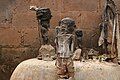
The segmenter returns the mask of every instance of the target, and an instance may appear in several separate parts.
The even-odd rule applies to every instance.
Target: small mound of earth
[[[85,62],[82,62],[78,63],[80,62],[75,62],[75,80],[120,80],[120,66],[116,64],[112,63],[105,62],[93,61],[89,61]]]
[[[116,64],[112,63],[103,62],[95,61],[89,61],[85,62],[75,61],[74,63],[75,71],[74,80],[120,80],[120,66]],[[14,72],[13,73],[10,80],[59,80],[57,79],[57,75],[56,72],[57,74],[55,63],[55,61],[46,61],[35,59],[30,59],[25,61],[24,61],[18,65]]]

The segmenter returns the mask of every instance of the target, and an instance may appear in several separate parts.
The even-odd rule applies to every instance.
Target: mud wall
[[[94,46],[92,47],[97,47],[97,44],[99,28],[98,26],[101,20],[101,16],[105,0],[0,0],[0,60],[0,68],[1,66],[0,72],[0,76],[1,80],[9,80],[9,77],[16,66],[22,61],[29,58],[36,57],[40,46],[39,38],[38,33],[38,24],[36,18],[35,12],[29,10],[29,6],[32,5],[36,5],[42,7],[48,7],[51,9],[53,17],[52,18],[51,22],[50,39],[50,43],[53,44],[55,35],[54,34],[55,28],[58,24],[58,21],[65,17],[69,17],[73,18],[76,22],[77,27],[82,30],[83,30],[84,34],[83,43],[84,47],[89,47]],[[120,2],[119,0],[115,0],[118,5],[118,8],[120,8]],[[97,34],[97,35],[91,39],[91,35],[95,34],[96,32]],[[92,41],[93,45],[89,45]],[[7,78],[6,76],[7,74]]]

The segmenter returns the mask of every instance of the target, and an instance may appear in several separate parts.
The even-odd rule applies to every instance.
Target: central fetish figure
[[[74,71],[73,62],[72,58],[74,49],[74,38],[75,40],[74,35],[73,33],[75,28],[76,27],[75,22],[73,19],[69,18],[65,18],[63,19],[59,22],[59,26],[56,27],[56,32],[57,34],[55,42],[56,42],[56,46],[57,56],[56,65],[58,69],[57,74],[58,72],[58,77],[62,79],[66,79],[73,78],[74,76]]]

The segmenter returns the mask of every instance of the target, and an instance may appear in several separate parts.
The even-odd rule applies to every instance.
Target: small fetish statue
[[[69,79],[69,78],[74,76],[74,71],[73,62],[72,58],[74,49],[74,38],[73,31],[74,33],[75,24],[74,20],[73,20],[70,18],[66,18],[62,19],[59,23],[59,26],[56,27],[56,32],[57,34],[55,42],[56,44],[56,50],[57,56],[56,65],[58,69],[58,77],[61,79]]]
[[[75,48],[77,49],[74,51],[73,60],[80,61],[81,61],[83,56],[82,51],[82,40],[83,34],[82,30],[76,29],[75,32],[75,36],[76,42],[75,40],[76,46]]]
[[[41,8],[34,6],[30,6],[30,10],[32,10],[36,11],[36,15],[38,22],[39,25],[41,30],[39,31],[41,31],[41,35],[43,40],[42,39],[42,44],[45,44],[43,45],[48,44],[48,33],[50,26],[50,22],[51,16],[52,18],[51,12],[49,8]]]
[[[79,30],[79,29],[75,31],[75,33],[77,40],[77,48],[82,48],[82,40],[83,34],[82,30]]]

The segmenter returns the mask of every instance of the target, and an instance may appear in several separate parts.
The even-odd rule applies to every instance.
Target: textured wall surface
[[[36,18],[35,12],[29,10],[29,6],[32,5],[36,5],[42,7],[48,7],[51,9],[53,17],[52,16],[51,24],[50,37],[50,41],[53,45],[54,37],[56,37],[52,35],[54,35],[55,27],[56,26],[58,25],[58,21],[65,17],[69,17],[73,18],[76,22],[77,27],[82,30],[83,30],[84,34],[83,43],[84,47],[90,47],[90,42],[94,43],[93,44],[94,48],[95,47],[97,46],[98,34],[94,37],[93,37],[91,42],[91,36],[99,31],[99,27],[98,26],[101,20],[101,16],[105,0],[0,0],[0,60],[0,77],[1,79],[0,80],[9,80],[9,76],[10,76],[13,70],[16,66],[19,63],[24,60],[29,58],[36,57],[38,52],[37,52],[40,46],[39,38],[38,33],[38,24]],[[120,9],[120,0],[115,0],[115,1],[118,5],[119,11]]]

